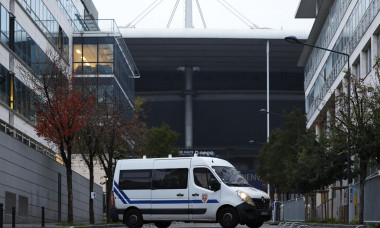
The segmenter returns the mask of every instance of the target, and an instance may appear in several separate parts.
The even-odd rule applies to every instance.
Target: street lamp
[[[297,120],[297,151],[299,155],[300,142],[299,139],[299,119],[298,117],[296,118],[290,116],[286,116],[281,114],[269,112],[265,109],[260,109],[260,112],[264,114],[268,114],[278,116],[285,118],[290,118],[294,120]]]
[[[284,38],[287,42],[294,44],[298,44],[320,49],[345,56],[347,59],[348,70],[347,75],[348,86],[347,87],[347,103],[348,103],[347,107],[347,111],[348,119],[350,119],[350,112],[351,112],[350,108],[350,104],[351,84],[350,80],[351,74],[350,67],[349,54],[329,49],[309,44],[303,42],[299,40],[294,36],[289,36]],[[348,127],[347,131],[348,135],[347,143],[348,145],[347,152],[348,153],[347,176],[348,184],[352,182],[351,167],[351,143],[350,134],[350,130]]]

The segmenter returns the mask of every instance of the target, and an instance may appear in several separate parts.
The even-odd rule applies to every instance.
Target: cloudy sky
[[[241,13],[247,19],[246,23],[250,24],[250,22],[260,27],[264,27],[278,29],[291,29],[310,30],[314,20],[312,19],[295,19],[294,17],[300,0],[198,0],[207,28],[250,28],[220,3],[225,2]],[[93,0],[94,3],[98,10],[99,15],[99,19],[115,19],[118,26],[125,26],[134,20],[135,28],[166,28],[177,0]],[[181,0],[178,5],[169,28],[184,28],[184,4],[185,0]],[[201,18],[197,5],[197,1],[193,0],[193,21],[195,28],[203,28],[203,24]],[[149,7],[155,3],[159,3],[150,13],[139,21],[135,19]]]

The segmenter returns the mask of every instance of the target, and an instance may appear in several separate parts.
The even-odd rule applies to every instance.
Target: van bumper
[[[262,223],[271,219],[272,217],[272,211],[270,207],[268,208],[261,208],[261,209],[244,202],[239,205],[235,207],[239,215],[241,225],[242,224],[246,224],[255,222],[256,223]]]

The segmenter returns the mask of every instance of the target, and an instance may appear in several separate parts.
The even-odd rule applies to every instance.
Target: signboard
[[[248,181],[250,185],[257,189],[264,191],[268,190],[267,189],[265,185],[260,179],[258,175],[257,176],[256,171],[252,170],[241,170],[240,172],[243,177]]]
[[[91,192],[91,199],[95,199],[96,195],[96,192]]]
[[[208,157],[215,157],[215,152],[210,150],[194,149],[188,149],[186,150],[180,150],[179,153],[179,157],[193,157],[195,153],[196,154],[199,156]]]

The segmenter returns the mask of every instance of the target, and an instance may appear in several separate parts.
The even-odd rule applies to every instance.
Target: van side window
[[[142,189],[151,189],[151,180],[152,172],[151,168],[146,170],[122,170],[120,171],[119,184],[119,189],[121,190]]]
[[[209,169],[205,168],[194,168],[193,172],[194,174],[194,181],[197,186],[207,189],[211,190],[211,188],[209,184],[210,179],[212,178],[216,179],[215,177]]]
[[[186,189],[187,187],[188,175],[188,169],[186,168],[182,168],[178,169],[154,169],[153,171],[152,188],[155,189]]]

